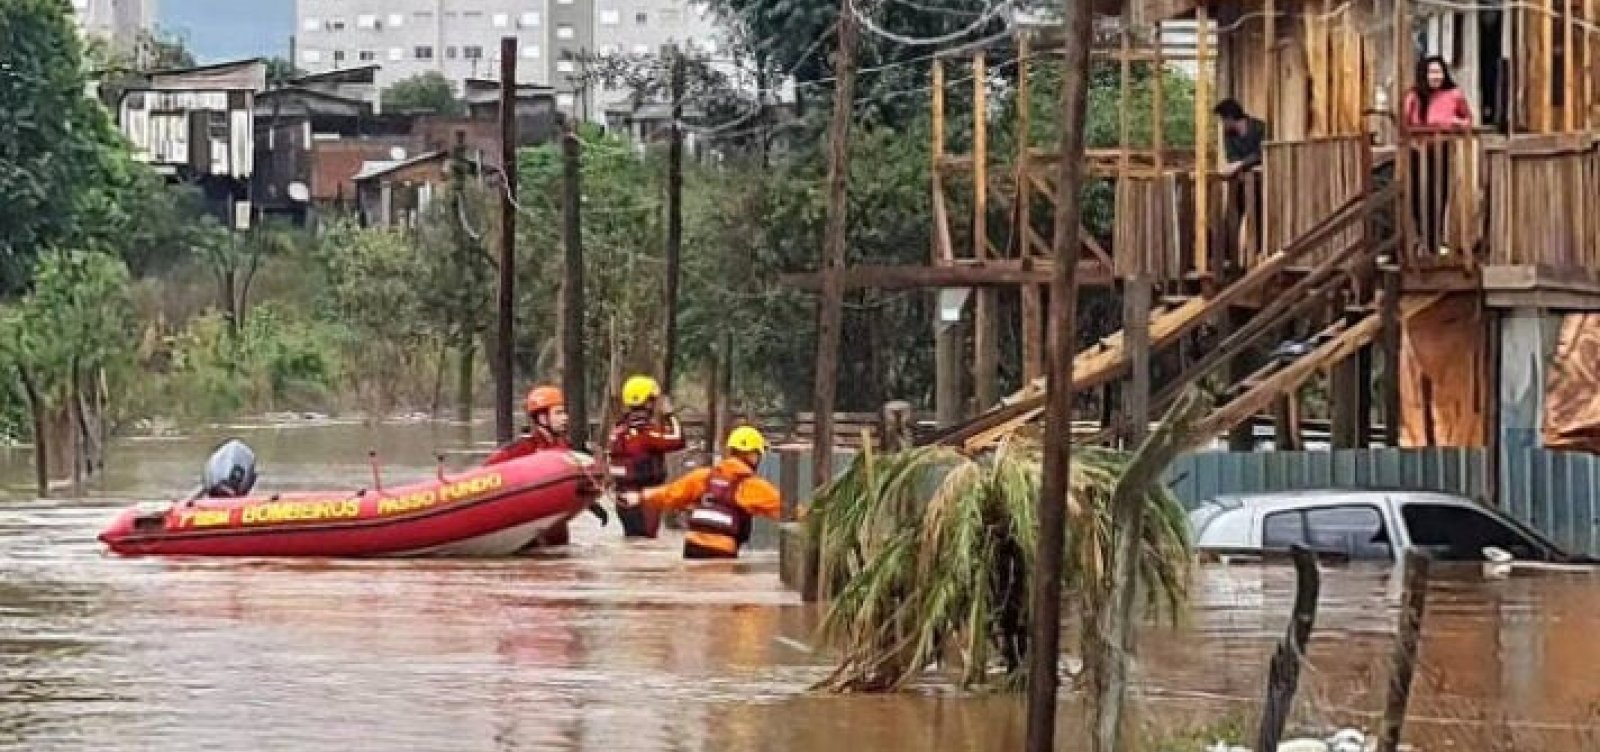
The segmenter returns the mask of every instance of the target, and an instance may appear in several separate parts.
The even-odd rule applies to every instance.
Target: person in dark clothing
[[[1243,224],[1246,219],[1246,200],[1249,196],[1249,213],[1253,218],[1253,234],[1256,254],[1264,254],[1269,250],[1263,248],[1263,226],[1262,185],[1258,168],[1261,164],[1263,145],[1267,138],[1267,126],[1264,120],[1249,116],[1239,102],[1229,97],[1218,102],[1213,111],[1220,119],[1223,127],[1224,155],[1226,162],[1220,171],[1224,178],[1231,182],[1230,197],[1234,215],[1235,237],[1243,244]]]

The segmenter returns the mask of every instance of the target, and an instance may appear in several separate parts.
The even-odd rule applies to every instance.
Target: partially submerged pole
[[[1398,747],[1405,717],[1416,663],[1422,624],[1425,615],[1430,564],[1426,555],[1414,549],[1406,552],[1404,560],[1404,582],[1399,626],[1393,656],[1394,671],[1389,688],[1376,752],[1395,752]]]
[[[1049,336],[1046,406],[1046,439],[1039,511],[1040,526],[1036,571],[1032,573],[1029,676],[1026,751],[1047,752],[1054,749],[1060,634],[1061,571],[1064,543],[1066,503],[1069,489],[1071,448],[1072,360],[1075,348],[1076,276],[1084,160],[1085,113],[1093,14],[1089,3],[1064,0],[1062,9],[1065,33],[1060,108],[1061,137],[1053,243],[1054,260],[1049,305]]]
[[[833,108],[828,131],[828,178],[827,215],[821,263],[821,290],[814,395],[813,488],[820,488],[832,480],[834,414],[837,385],[837,367],[842,321],[842,291],[840,275],[844,268],[847,225],[848,150],[855,81],[859,24],[849,0],[841,0],[838,27],[838,48],[835,60],[836,87],[833,93]]]
[[[514,432],[513,391],[513,347],[515,304],[515,249],[516,215],[514,199],[517,191],[517,168],[516,151],[518,137],[515,118],[517,38],[508,36],[501,39],[501,82],[499,118],[503,183],[500,201],[500,227],[498,269],[497,321],[493,367],[495,385],[495,410],[496,442],[503,444],[511,440]]]
[[[585,319],[585,283],[581,225],[581,143],[569,118],[562,137],[563,165],[563,198],[562,209],[564,260],[562,295],[563,310],[561,319],[562,369],[562,386],[569,418],[569,431],[572,447],[583,447],[587,443],[589,426],[587,407],[587,373],[583,323]]]
[[[666,267],[663,350],[661,368],[663,389],[670,395],[674,386],[677,327],[676,322],[681,274],[683,155],[682,103],[685,83],[684,54],[675,44],[667,48],[671,57],[669,80],[671,104],[670,140],[668,153]]]
[[[1291,619],[1284,638],[1280,643],[1270,662],[1266,699],[1255,748],[1261,750],[1276,750],[1283,734],[1297,689],[1299,676],[1309,639],[1315,623],[1320,587],[1320,577],[1316,556],[1307,548],[1297,545],[1290,549],[1296,575],[1296,590]]]

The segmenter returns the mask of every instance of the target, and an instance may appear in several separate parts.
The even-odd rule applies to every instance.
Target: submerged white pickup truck
[[[1234,556],[1286,551],[1297,544],[1322,555],[1353,561],[1393,562],[1407,548],[1421,549],[1436,561],[1485,562],[1485,549],[1501,549],[1520,561],[1590,564],[1598,560],[1566,553],[1545,537],[1501,513],[1465,498],[1439,492],[1357,489],[1325,489],[1216,497],[1203,503],[1187,515],[1195,547],[1202,554]]]

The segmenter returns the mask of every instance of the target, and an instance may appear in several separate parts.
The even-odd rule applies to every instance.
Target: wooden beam
[[[1019,261],[1002,261],[979,265],[928,266],[892,265],[853,265],[837,272],[843,290],[859,289],[896,290],[983,287],[1014,287],[1024,285],[1045,285],[1049,283],[1053,264],[1046,260],[1029,260],[1028,269]],[[1096,262],[1080,261],[1077,272],[1080,285],[1107,287],[1112,280],[1108,268]],[[780,274],[779,281],[782,285],[809,292],[821,290],[822,274],[817,272]]]
[[[944,99],[944,83],[943,64],[941,60],[934,60],[933,65],[931,148],[932,168],[930,172],[932,188],[932,207],[934,223],[933,254],[933,263],[951,262],[954,257],[948,213],[944,196],[942,176],[938,168],[945,157]]]
[[[1197,4],[1196,15],[1197,60],[1194,103],[1195,112],[1194,231],[1193,272],[1203,275],[1209,272],[1209,146],[1216,138],[1210,118],[1212,104],[1211,77],[1208,73],[1209,42],[1207,37],[1210,32],[1207,4],[1206,0],[1202,0]]]
[[[987,95],[986,56],[981,51],[973,57],[973,225],[973,257],[982,261],[991,258],[987,228],[988,197],[987,128]],[[999,331],[998,291],[992,287],[978,289],[974,315],[974,399],[980,409],[986,409],[998,401]]]
[[[1014,180],[1016,195],[1015,215],[1020,237],[1024,238],[1018,255],[1025,259],[1032,256],[1032,239],[1038,235],[1032,225],[1031,204],[1032,200],[1031,183],[1028,179],[1031,132],[1031,78],[1029,74],[1030,52],[1030,36],[1022,33],[1018,39],[1018,51],[1016,145],[1016,174]],[[1030,285],[1021,288],[1023,374],[1026,382],[1044,376],[1045,342],[1042,290],[1037,286]],[[1040,237],[1041,254],[1048,254],[1049,249]]]
[[[1562,0],[1563,38],[1563,130],[1570,133],[1576,131],[1578,110],[1582,107],[1587,106],[1586,102],[1581,101],[1578,95],[1576,59],[1577,55],[1574,39],[1574,23],[1573,4],[1579,0]]]

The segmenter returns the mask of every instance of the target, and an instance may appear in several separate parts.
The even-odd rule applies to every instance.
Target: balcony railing
[[[1534,265],[1561,268],[1600,269],[1600,142],[1591,134],[1576,135],[1516,137],[1488,148],[1487,157],[1490,204],[1488,228],[1490,242],[1489,263],[1500,265]]]

